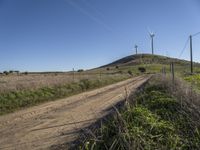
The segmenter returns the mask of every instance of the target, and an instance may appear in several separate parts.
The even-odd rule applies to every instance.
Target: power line
[[[113,32],[112,27],[111,27],[104,22],[102,20],[95,16],[87,10],[78,5],[77,3],[72,0],[65,0],[66,2],[79,11],[83,14],[90,18],[92,20],[100,25],[101,25],[107,30],[110,32]]]
[[[180,58],[185,50],[187,45],[189,41],[189,38],[187,38],[187,39],[181,52],[182,53],[180,53],[178,58]]]

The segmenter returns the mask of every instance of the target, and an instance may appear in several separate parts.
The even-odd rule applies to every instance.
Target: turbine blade
[[[149,35],[152,35],[152,33],[149,27],[147,27],[147,28]]]

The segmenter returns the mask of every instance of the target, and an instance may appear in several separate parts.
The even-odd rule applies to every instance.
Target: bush
[[[132,76],[133,74],[131,70],[128,70],[128,74]]]
[[[124,71],[120,70],[119,73],[122,74],[123,72]]]
[[[87,79],[83,79],[82,81],[81,79],[79,86],[80,84],[80,86],[83,91],[89,89],[91,85],[91,82]]]
[[[120,66],[115,66],[116,69],[120,68],[118,67]]]
[[[146,69],[143,67],[138,67],[138,70],[142,73],[146,72]]]
[[[105,69],[108,71],[111,69],[109,67]]]

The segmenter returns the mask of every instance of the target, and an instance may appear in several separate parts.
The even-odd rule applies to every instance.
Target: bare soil
[[[110,113],[110,108],[120,102],[124,101],[127,95],[127,90],[129,94],[134,91],[141,85],[148,80],[149,76],[141,76],[130,79],[111,85],[98,89],[87,92],[82,93],[74,96],[62,99],[52,102],[45,103],[40,105],[25,109],[8,115],[0,116],[0,149],[15,149],[19,150],[38,149],[49,149],[53,145],[57,145],[65,143],[69,143],[73,141],[79,136],[80,130],[89,126]]]

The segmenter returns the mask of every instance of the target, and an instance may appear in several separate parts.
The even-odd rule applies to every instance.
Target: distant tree
[[[8,71],[4,71],[3,74],[8,75],[10,73]]]
[[[115,66],[116,69],[120,68],[118,67],[120,66]]]
[[[27,70],[26,72],[24,72],[25,75],[29,75],[28,74]]]
[[[12,70],[10,70],[9,73],[11,74],[15,71]]]
[[[105,69],[108,71],[111,69],[109,67]]]
[[[80,69],[76,72],[83,72],[85,70],[82,69]]]
[[[17,70],[13,71],[18,74],[21,72]]]

